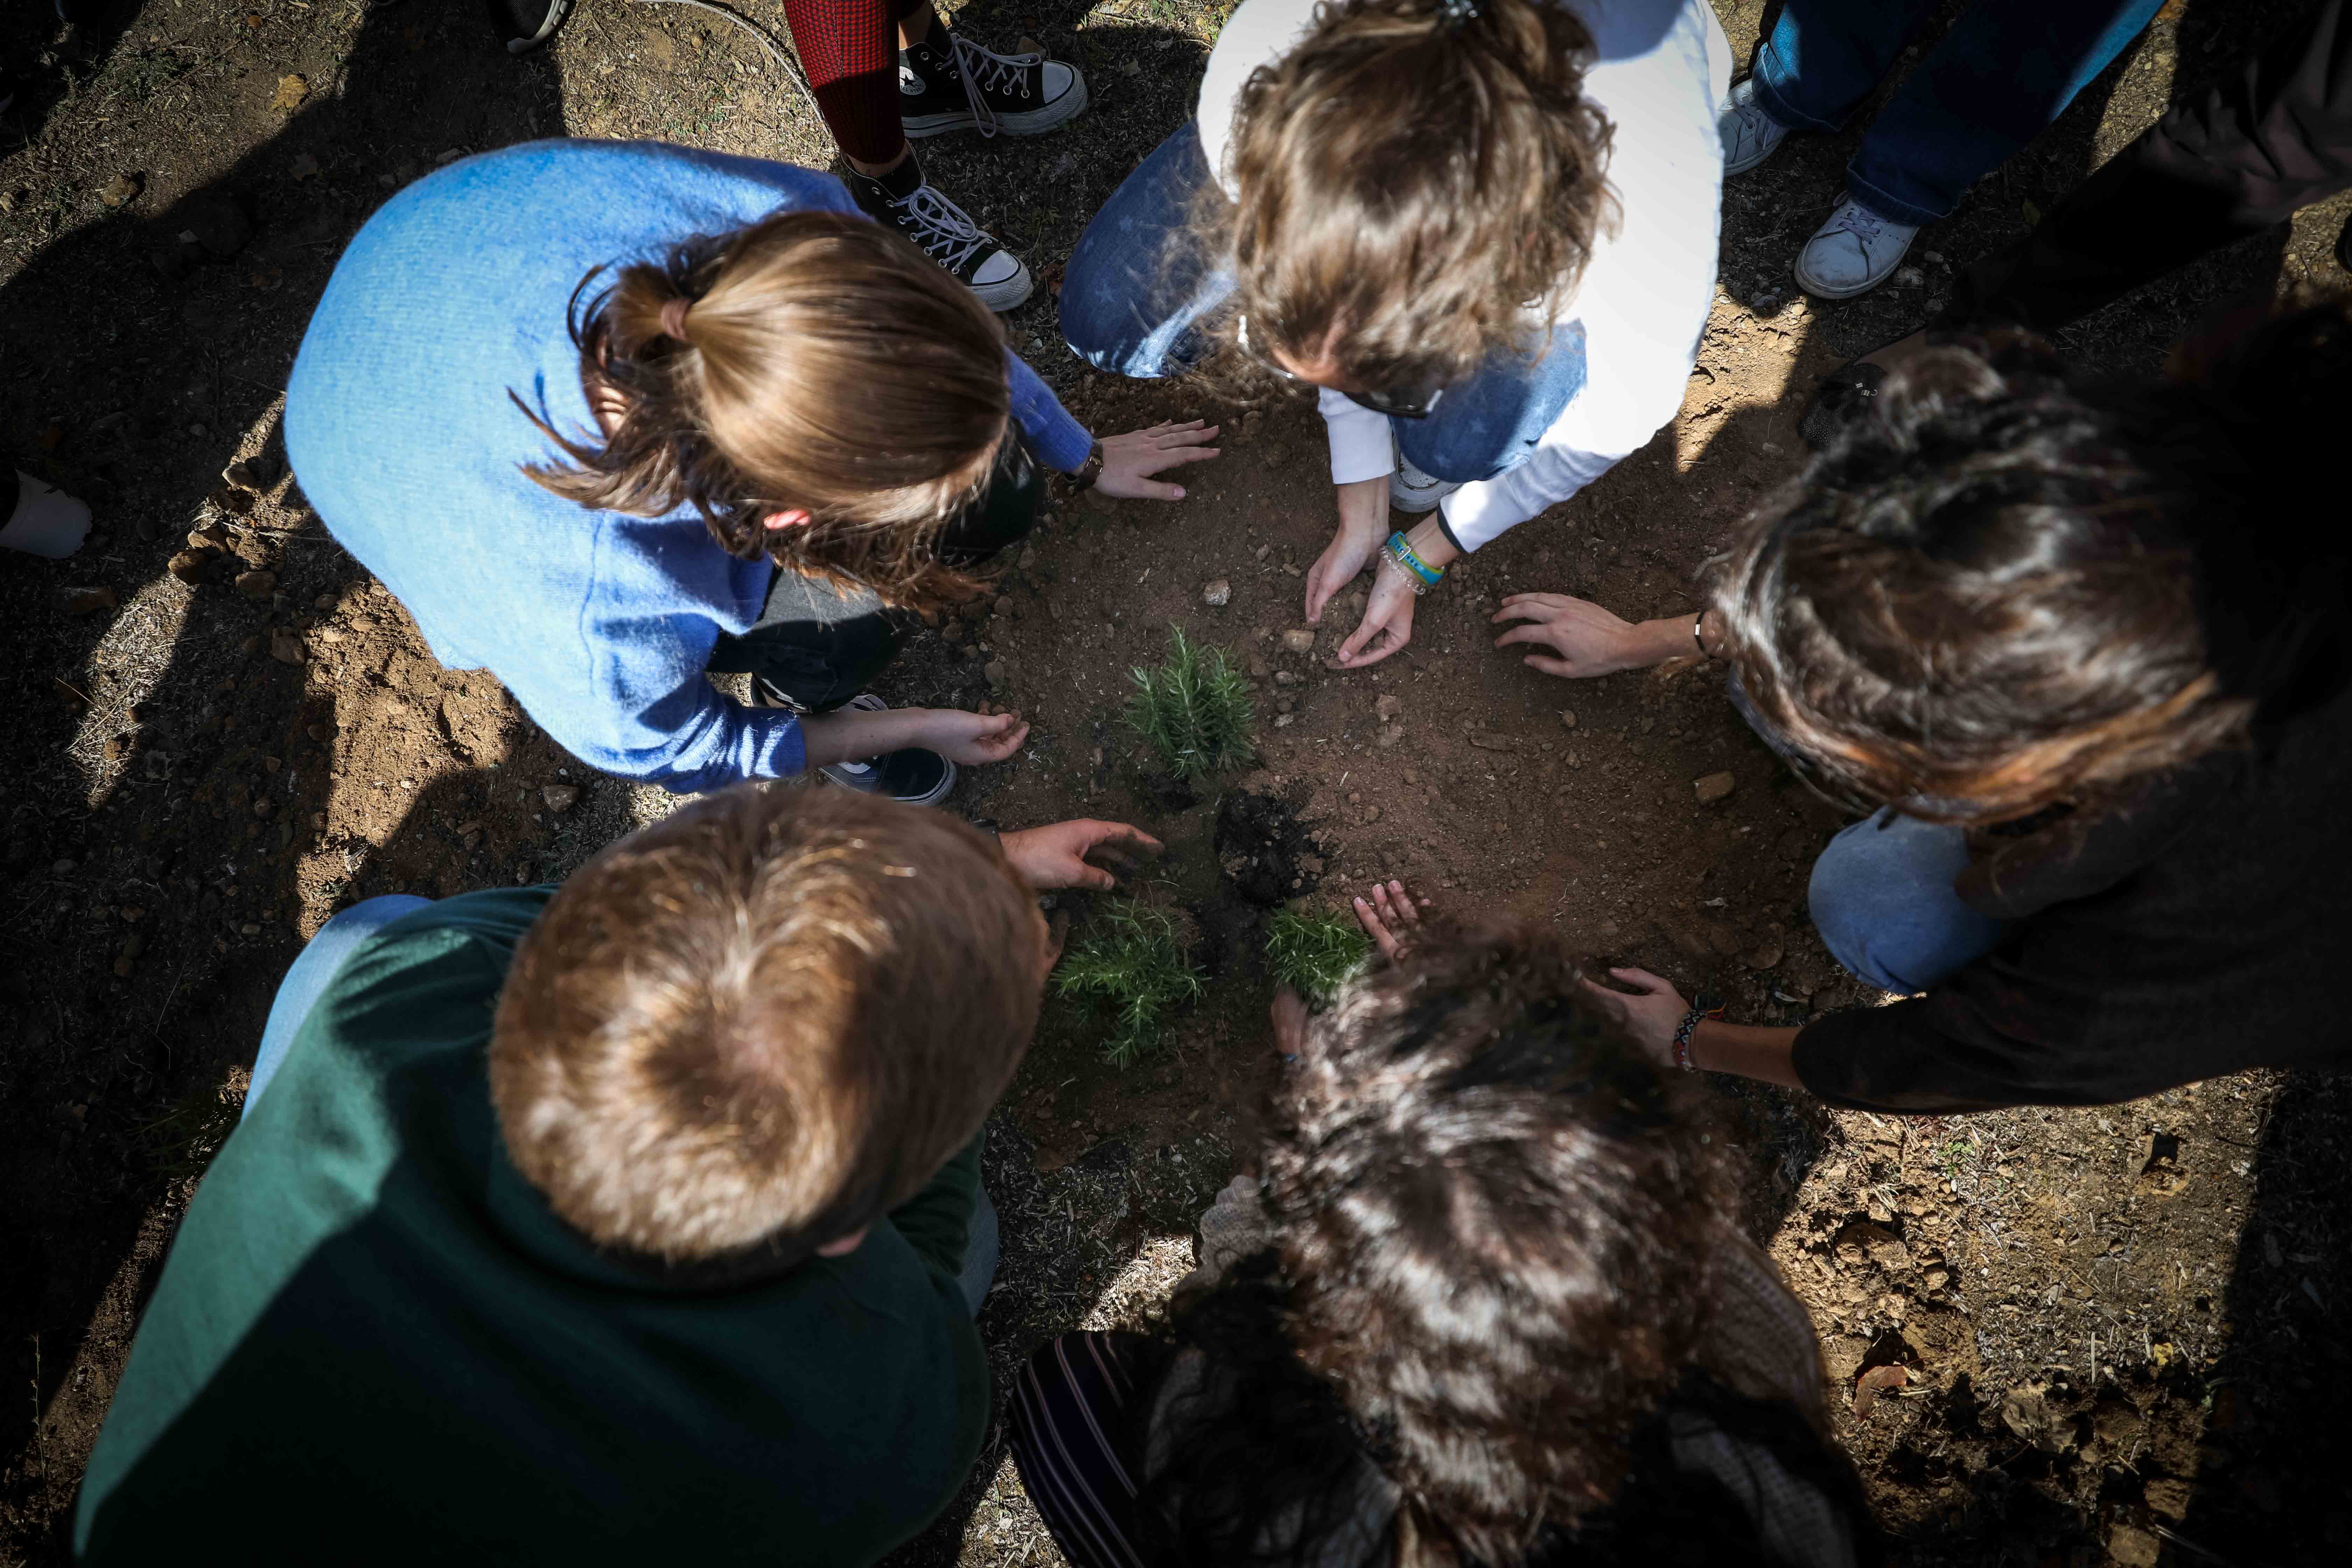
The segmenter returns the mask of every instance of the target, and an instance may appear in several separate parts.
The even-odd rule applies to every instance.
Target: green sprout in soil
[[[1277,984],[1296,991],[1317,1011],[1328,1006],[1340,985],[1358,972],[1370,953],[1370,942],[1352,916],[1338,911],[1300,912],[1286,910],[1276,912],[1269,923],[1266,955]]]
[[[1196,999],[1203,990],[1173,920],[1162,910],[1124,900],[1103,907],[1088,921],[1084,933],[1066,952],[1054,976],[1059,994],[1086,1002],[1112,1015],[1112,1028],[1102,1047],[1107,1059],[1118,1067],[1127,1068],[1159,1042],[1164,1016],[1171,1008]]]
[[[1223,648],[1192,644],[1180,627],[1171,627],[1172,652],[1157,669],[1134,668],[1131,675],[1138,689],[1126,709],[1127,724],[1152,746],[1171,771],[1194,781],[1241,765],[1254,755],[1248,735],[1254,713],[1243,673],[1232,666]]]

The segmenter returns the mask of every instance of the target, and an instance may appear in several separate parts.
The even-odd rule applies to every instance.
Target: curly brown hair
[[[2149,383],[2074,376],[2042,341],[2016,330],[1943,340],[1890,376],[1870,409],[1750,522],[1746,536],[1713,568],[1711,589],[1738,680],[1762,723],[1805,770],[1852,797],[1933,820],[1990,825],[2109,795],[2122,784],[2246,740],[2261,710],[2344,673],[2347,584],[2342,530],[2293,526],[2319,481],[2312,466],[2352,419],[2352,320],[2327,307],[2260,327],[2201,355],[2192,378]]]
[[[940,561],[936,544],[950,521],[984,485],[1013,426],[1002,324],[972,295],[898,235],[854,215],[795,211],[723,236],[687,238],[659,262],[622,266],[597,289],[606,268],[593,269],[576,288],[568,314],[589,404],[616,410],[606,430],[566,435],[516,394],[509,395],[563,455],[561,461],[524,464],[523,471],[546,489],[584,506],[656,517],[691,503],[729,553],[867,587],[892,603],[920,605],[970,595],[977,580]],[[793,508],[812,513],[809,526],[769,530],[765,517]],[[664,308],[687,301],[682,339],[665,331]]]
[[[1533,0],[1486,0],[1466,17],[1453,18],[1437,0],[1326,0],[1310,32],[1286,57],[1254,72],[1240,96],[1225,175],[1237,196],[1203,216],[1209,247],[1238,281],[1230,321],[1246,317],[1251,345],[1300,363],[1328,362],[1349,385],[1428,389],[1464,382],[1490,356],[1549,343],[1548,327],[1572,292],[1597,233],[1614,217],[1614,200],[1604,182],[1612,127],[1580,92],[1592,46],[1589,31],[1566,7]]]

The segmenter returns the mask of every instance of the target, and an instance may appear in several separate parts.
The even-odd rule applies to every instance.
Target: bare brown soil
[[[7,731],[0,1089],[0,1321],[14,1404],[0,1447],[0,1562],[63,1562],[73,1490],[179,1213],[236,1111],[272,988],[305,935],[352,898],[553,878],[667,803],[569,760],[482,674],[438,669],[401,609],[325,536],[283,474],[274,432],[282,374],[339,247],[386,193],[450,155],[545,134],[657,136],[824,164],[821,128],[747,37],[698,13],[590,0],[543,60],[509,61],[468,3],[111,0],[63,40],[31,5],[0,21],[0,62],[27,72],[0,139],[0,455],[94,501],[101,532],[72,561],[0,560],[19,679]],[[2291,5],[2178,5],[2038,143],[1920,240],[1916,279],[1839,307],[1805,304],[1785,267],[1833,195],[1851,138],[1800,138],[1727,201],[1722,290],[1682,419],[1600,485],[1480,554],[1425,602],[1412,648],[1368,674],[1325,668],[1352,603],[1294,653],[1305,570],[1328,537],[1328,490],[1313,410],[1096,378],[1058,348],[1050,288],[1009,321],[1015,340],[1097,430],[1201,413],[1226,425],[1225,450],[1176,509],[1095,500],[1063,508],[975,615],[919,642],[885,688],[895,701],[1011,701],[1037,726],[1021,759],[972,775],[953,805],[1013,826],[1079,814],[1135,819],[1171,845],[1147,893],[1192,911],[1211,985],[1161,1052],[1124,1073],[1103,1064],[1086,1016],[1057,1004],[996,1125],[988,1175],[1004,1217],[1006,1261],[982,1323],[1001,1372],[1053,1331],[1143,1318],[1189,1264],[1191,1219],[1249,1152],[1253,1108],[1273,1079],[1260,904],[1237,890],[1215,825],[1236,791],[1280,803],[1299,826],[1281,896],[1335,904],[1375,877],[1403,876],[1444,904],[1550,918],[1590,952],[1725,991],[1737,1016],[1780,1023],[1870,1000],[1820,950],[1803,910],[1809,861],[1836,824],[1751,740],[1704,671],[1566,686],[1488,648],[1488,616],[1510,591],[1568,590],[1636,615],[1673,610],[1726,530],[1799,459],[1792,418],[1815,374],[1916,324],[1963,260],[2003,239]],[[2101,1110],[1905,1120],[1834,1113],[1776,1092],[1722,1084],[1726,1123],[1746,1164],[1742,1215],[1816,1313],[1846,1440],[1905,1563],[2315,1563],[2352,1553],[2344,1481],[2347,1089],[2258,1074]],[[1030,32],[1088,70],[1096,103],[1075,129],[1034,142],[928,143],[931,174],[1051,279],[1087,216],[1141,153],[1182,121],[1221,9],[1183,1],[974,5],[958,14],[983,37]],[[1232,649],[1258,684],[1260,764],[1180,805],[1149,785],[1118,716],[1131,666],[1159,658],[1170,624]],[[2342,201],[2145,290],[2064,335],[2083,361],[2142,373],[2207,310],[2232,299],[2330,285]],[[995,1445],[962,1500],[903,1560],[1007,1565],[1056,1560]],[[1743,50],[1763,7],[1720,6]],[[1727,770],[1732,795],[1701,805],[1693,781]],[[77,588],[109,589],[112,605],[73,614]],[[745,0],[745,15],[782,30],[773,0]]]

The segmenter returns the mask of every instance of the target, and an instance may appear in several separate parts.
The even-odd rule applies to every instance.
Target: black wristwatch
[[[1074,489],[1081,491],[1093,488],[1098,478],[1104,463],[1104,448],[1099,439],[1091,442],[1088,454],[1079,468],[1071,478]]]

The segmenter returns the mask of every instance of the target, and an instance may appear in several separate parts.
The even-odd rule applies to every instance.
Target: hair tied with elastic
[[[682,342],[686,341],[686,318],[692,302],[685,298],[674,298],[663,303],[659,314],[659,323],[664,335]]]
[[[1437,14],[1439,19],[1448,32],[1459,32],[1466,24],[1479,16],[1480,12],[1476,0],[1437,0]]]

